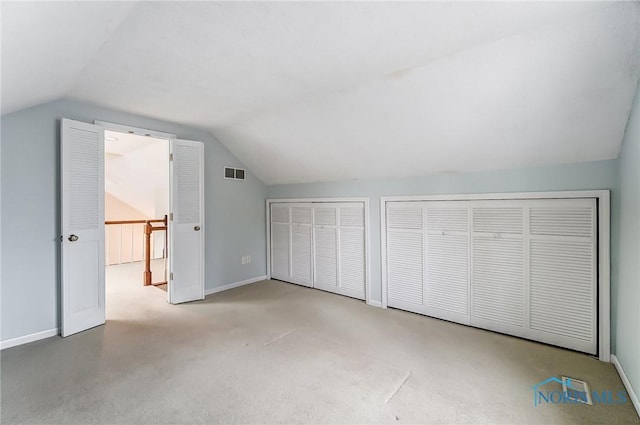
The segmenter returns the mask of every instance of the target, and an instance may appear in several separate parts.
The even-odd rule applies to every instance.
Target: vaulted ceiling
[[[640,11],[639,2],[369,2],[37,2],[2,2],[2,114],[56,99],[70,98],[207,129],[267,184],[392,177],[510,168],[616,158],[640,73]]]

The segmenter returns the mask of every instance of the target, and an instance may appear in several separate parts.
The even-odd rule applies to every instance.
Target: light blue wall
[[[1,228],[1,341],[59,327],[59,242],[60,228],[59,175],[60,119],[64,117],[87,122],[97,119],[176,134],[180,138],[203,141],[205,145],[205,189],[206,233],[205,266],[206,290],[266,274],[265,221],[265,186],[248,171],[245,183],[223,179],[223,165],[243,167],[234,156],[208,133],[187,127],[71,101],[57,101],[3,116],[1,120]],[[241,265],[240,258],[244,255],[252,255],[252,264]]]
[[[616,179],[617,160],[595,162],[527,169],[457,174],[445,174],[411,178],[378,180],[359,180],[340,182],[268,186],[267,191],[268,198],[352,197],[370,197],[371,218],[371,292],[373,301],[381,301],[381,268],[380,231],[380,196],[448,194],[512,192],[601,189],[613,189]]]
[[[617,356],[633,387],[636,394],[640,394],[640,86],[636,93],[633,107],[626,130],[621,153],[619,159],[619,166],[617,206],[615,210],[617,225],[614,231],[614,240],[619,243],[614,247],[616,254],[611,263],[615,279],[612,291],[612,325],[615,338],[613,351]]]

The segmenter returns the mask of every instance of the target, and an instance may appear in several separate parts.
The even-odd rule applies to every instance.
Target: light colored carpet
[[[265,281],[210,296],[204,301],[176,306],[166,304],[166,293],[154,287],[142,287],[135,265],[108,268],[107,324],[64,339],[57,337],[2,351],[2,423],[119,424],[174,423],[477,423],[541,424],[640,423],[631,405],[545,405],[534,407],[532,385],[551,376],[566,375],[588,381],[593,390],[620,390],[624,388],[613,367],[582,354],[391,309],[374,308],[356,300],[276,281]]]

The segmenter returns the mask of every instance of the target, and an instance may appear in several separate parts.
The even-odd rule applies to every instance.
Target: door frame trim
[[[366,263],[365,270],[365,302],[369,305],[380,307],[378,302],[372,301],[370,280],[371,274],[371,244],[370,207],[370,198],[366,197],[346,197],[344,198],[280,198],[266,199],[265,203],[266,207],[266,241],[267,263],[267,273],[266,278],[271,280],[271,244],[270,215],[272,203],[321,203],[360,202],[364,203],[365,223],[365,259]]]
[[[610,288],[611,284],[610,243],[610,211],[611,197],[610,190],[589,190],[565,191],[498,193],[485,193],[397,196],[380,197],[380,228],[382,307],[387,309],[387,247],[386,206],[387,202],[456,201],[538,199],[559,199],[592,198],[597,200],[598,222],[598,357],[601,361],[611,362],[611,301]]]
[[[121,124],[113,123],[105,121],[98,120],[94,120],[93,124],[104,128],[104,129],[108,131],[113,131],[133,134],[141,136],[145,136],[149,137],[165,139],[175,139],[178,137],[174,134],[168,133],[137,127]]]

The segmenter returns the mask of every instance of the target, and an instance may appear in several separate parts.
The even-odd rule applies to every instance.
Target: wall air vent
[[[245,180],[246,171],[244,169],[229,167],[224,167],[224,178],[226,179],[241,180]]]

